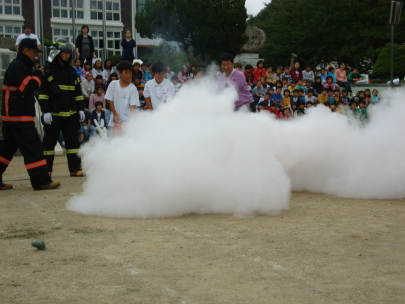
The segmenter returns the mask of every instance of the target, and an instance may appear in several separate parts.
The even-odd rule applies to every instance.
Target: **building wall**
[[[22,15],[24,18],[24,25],[30,25],[32,30],[32,33],[34,33],[38,35],[36,31],[35,22],[35,14],[33,13],[35,10],[35,2],[33,1],[22,1]]]
[[[43,25],[44,35],[46,39],[53,40],[52,35],[51,19],[52,17],[52,4],[51,0],[43,0]]]
[[[122,37],[124,38],[125,36],[124,32],[127,28],[132,30],[132,26],[135,21],[133,20],[132,19],[132,10],[134,9],[132,6],[132,1],[130,0],[121,0],[121,22],[124,24]]]

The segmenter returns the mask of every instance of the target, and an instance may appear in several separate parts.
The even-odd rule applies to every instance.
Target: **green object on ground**
[[[46,248],[45,244],[43,240],[35,240],[31,245],[39,250],[46,250]]]

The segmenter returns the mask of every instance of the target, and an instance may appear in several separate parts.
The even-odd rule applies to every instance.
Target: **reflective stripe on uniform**
[[[49,76],[51,77],[48,77],[47,81],[48,79],[48,82],[51,82],[53,80],[53,76]]]
[[[35,76],[27,76],[22,82],[19,88],[18,89],[22,92],[24,91],[26,87],[30,80],[34,80],[38,82],[39,86],[41,85],[41,82],[39,78]]]
[[[8,165],[9,165],[10,161],[11,160],[7,160],[6,158],[0,156],[0,162],[5,164]]]
[[[3,85],[3,90],[16,91],[18,91],[18,88],[17,87],[11,86]]]
[[[3,84],[3,90],[5,90],[4,97],[5,113],[7,117],[9,114],[9,105],[10,91],[18,91],[18,88],[13,86],[8,86]]]
[[[78,153],[80,149],[67,149],[66,152],[68,154],[74,154]]]
[[[47,163],[45,159],[37,162],[36,162],[25,165],[27,170],[36,168],[40,166],[47,165]]]
[[[45,151],[44,150],[43,155],[55,155],[55,151],[53,150],[51,151]]]
[[[51,111],[51,115],[56,116],[68,117],[72,115],[78,113],[75,111],[69,111],[71,112],[66,112],[52,113]]]
[[[11,122],[17,122],[34,121],[34,117],[30,116],[2,116],[2,120],[4,121]]]
[[[40,95],[39,96],[40,101],[41,99],[44,100],[49,100],[49,95],[42,94]]]
[[[71,86],[59,85],[59,86],[61,90],[65,90],[74,91],[75,90],[75,86]]]
[[[79,96],[75,97],[75,100],[77,101],[84,100],[83,96]]]

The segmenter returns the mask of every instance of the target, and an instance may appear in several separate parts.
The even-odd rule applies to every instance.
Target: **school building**
[[[81,33],[81,26],[85,24],[89,26],[90,30],[90,34],[94,40],[95,47],[101,56],[101,49],[106,48],[108,56],[121,54],[121,49],[120,45],[121,39],[125,37],[124,30],[128,28],[132,30],[133,36],[137,44],[138,57],[148,45],[157,45],[162,41],[159,39],[149,39],[141,38],[137,32],[135,26],[135,16],[137,11],[143,10],[146,0],[31,0],[0,0],[0,37],[16,38],[23,32],[21,27],[25,24],[32,26],[32,32],[41,38],[40,27],[42,21],[40,9],[42,3],[43,32],[45,38],[53,41],[60,37],[66,37],[75,44],[76,36]],[[105,5],[105,13],[106,41],[104,41],[103,20],[103,5]],[[73,15],[72,4],[75,4],[75,31],[74,33],[72,18]]]

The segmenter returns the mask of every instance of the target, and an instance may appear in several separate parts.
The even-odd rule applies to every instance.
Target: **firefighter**
[[[84,99],[81,90],[80,81],[74,68],[70,65],[72,58],[72,52],[76,49],[74,45],[64,38],[59,38],[52,47],[48,59],[50,63],[45,70],[43,83],[39,91],[39,102],[43,113],[42,120],[44,127],[44,137],[43,141],[44,153],[49,168],[50,174],[52,174],[55,148],[60,130],[64,139],[70,176],[82,177],[84,174],[81,167],[81,160],[78,155],[80,146],[78,132],[80,125],[79,120],[84,120]]]
[[[9,66],[5,73],[3,85],[2,120],[3,125],[2,130],[4,139],[0,141],[0,190],[5,190],[13,188],[12,184],[7,184],[3,183],[2,175],[11,161],[18,148],[23,155],[25,165],[29,175],[32,186],[35,190],[54,189],[61,184],[57,181],[52,181],[48,173],[47,161],[44,159],[42,146],[34,123],[35,111],[35,95],[42,82],[42,70],[32,70],[34,59],[40,51],[38,48],[36,39],[26,38],[20,41],[17,57]]]

